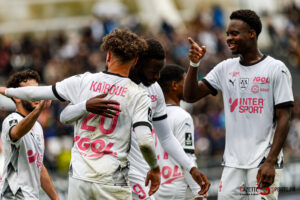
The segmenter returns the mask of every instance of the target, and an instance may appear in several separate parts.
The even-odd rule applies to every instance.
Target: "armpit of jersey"
[[[216,96],[218,92],[206,79],[202,79],[202,82],[211,90],[211,94],[214,96]]]
[[[58,93],[56,89],[56,85],[53,85],[52,88],[53,93],[57,99],[63,102],[67,101],[63,99]]]
[[[280,108],[293,107],[294,105],[294,101],[287,101],[289,102],[285,102],[275,105],[275,108]]]

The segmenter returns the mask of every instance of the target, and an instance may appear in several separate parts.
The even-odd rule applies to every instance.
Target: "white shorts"
[[[138,174],[139,173],[134,173],[134,170],[130,169],[128,175],[130,183],[131,190],[132,192],[132,196],[133,200],[154,200],[156,199],[152,196],[154,195],[150,196],[148,194],[150,187],[150,182],[147,188],[145,185],[145,181],[146,177]]]
[[[278,200],[278,192],[280,183],[280,179],[282,171],[282,169],[276,169],[275,179],[273,184],[270,187],[263,190],[258,189],[256,178],[259,168],[249,169],[241,169],[228,167],[224,167],[223,171],[222,176],[218,190],[218,200],[249,200]]]
[[[176,180],[171,183],[160,185],[159,189],[158,190],[154,195],[155,199],[160,200],[177,200],[194,199],[193,196],[192,191],[189,189],[184,177],[180,177],[182,178]]]
[[[100,200],[132,200],[131,192],[129,186],[119,186],[105,185],[97,183],[82,180],[69,177],[68,194],[68,200]]]

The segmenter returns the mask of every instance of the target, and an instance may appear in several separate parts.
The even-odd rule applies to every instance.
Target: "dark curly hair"
[[[162,89],[164,93],[168,93],[170,89],[172,82],[172,81],[179,82],[182,80],[183,80],[185,71],[181,66],[173,64],[167,64],[163,69],[160,74],[160,77],[157,82],[158,82]]]
[[[143,52],[141,56],[140,55],[140,60],[149,59],[154,59],[161,60],[165,59],[165,52],[163,47],[160,42],[154,39],[147,39],[146,41],[148,46],[147,50]]]
[[[147,49],[147,44],[145,40],[141,38],[137,35],[131,32],[127,29],[114,29],[113,31],[102,39],[103,43],[102,42],[101,48],[105,51],[111,51],[114,55],[118,57],[122,63],[125,63],[137,57],[143,52]]]
[[[262,24],[260,18],[254,11],[246,9],[245,10],[241,9],[243,10],[237,10],[231,13],[230,18],[231,20],[234,19],[242,20],[243,21],[249,25],[251,29],[254,29],[256,33],[257,37],[258,37],[262,29]]]
[[[15,88],[20,87],[20,83],[23,82],[27,82],[27,81],[32,79],[37,81],[38,82],[40,81],[40,77],[38,73],[36,71],[32,70],[28,69],[30,70],[26,70],[19,72],[18,72],[10,76],[8,81],[7,82],[7,88]]]

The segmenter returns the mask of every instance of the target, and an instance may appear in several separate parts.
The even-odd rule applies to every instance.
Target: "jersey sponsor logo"
[[[157,95],[151,95],[150,97],[152,102],[158,101],[157,100]]]
[[[178,179],[184,177],[183,173],[178,169],[180,169],[179,166],[175,165],[174,167],[172,166],[163,166],[161,172],[162,177],[166,180],[160,184],[169,184]]]
[[[29,163],[36,163],[37,168],[40,168],[42,166],[43,162],[43,155],[41,154],[33,153],[33,151],[32,150],[28,150],[27,152],[28,160]]]
[[[268,77],[264,77],[256,76],[258,77],[254,77],[253,82],[255,83],[262,84],[266,84],[270,83],[270,81]]]
[[[113,85],[110,84],[105,82],[92,81],[91,85],[89,90],[95,92],[101,93],[105,93],[107,92],[112,95],[120,96],[124,97],[127,91],[127,88],[125,87]]]
[[[9,125],[10,127],[16,125],[18,123],[17,119],[14,119],[9,121]]]
[[[258,85],[254,85],[251,87],[251,91],[253,94],[257,94],[258,93],[260,89]]]
[[[192,133],[185,133],[185,145],[188,146],[192,146],[192,141],[193,143],[192,138]]]
[[[229,75],[231,75],[233,77],[237,77],[238,76],[240,72],[230,72]]]
[[[115,143],[109,142],[107,145],[105,141],[100,139],[94,140],[87,138],[78,136],[74,136],[74,141],[80,151],[80,154],[86,157],[100,157],[103,155],[111,155],[115,157],[117,157],[117,152],[113,152],[111,149],[114,144]],[[87,152],[90,151],[92,152],[88,154]]]
[[[254,113],[261,114],[264,107],[264,99],[262,98],[237,98],[233,100],[231,97],[229,100],[230,108],[230,112],[234,112],[237,107],[239,108],[239,112],[242,113]]]
[[[240,78],[239,81],[240,88],[243,90],[247,89],[249,84],[249,78]]]

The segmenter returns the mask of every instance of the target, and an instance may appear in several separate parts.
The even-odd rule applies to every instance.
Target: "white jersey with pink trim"
[[[218,90],[222,91],[224,104],[226,133],[226,142],[224,156],[224,165],[230,167],[250,169],[260,166],[266,158],[270,150],[273,140],[276,125],[275,120],[275,108],[286,107],[293,106],[294,97],[293,99],[291,76],[289,71],[284,63],[269,56],[265,56],[259,61],[251,65],[247,66],[240,64],[240,58],[228,59],[220,63],[209,72],[203,81],[212,91],[215,96]],[[276,167],[281,168],[283,164],[283,155],[281,151],[278,159]]]
[[[87,112],[83,117],[75,122],[74,133],[74,145],[72,149],[72,157],[70,167],[70,175],[74,178],[109,185],[120,185],[118,186],[128,185],[128,164],[127,157],[130,147],[130,137],[132,128],[142,125],[148,126],[152,129],[151,118],[151,103],[147,92],[129,79],[120,75],[107,72],[94,73],[96,74],[87,73],[71,77],[60,82],[53,86],[53,91],[58,99],[70,101],[73,105],[84,101],[92,97],[108,92],[108,96],[104,99],[116,100],[120,103],[121,113],[113,118],[108,118]]]
[[[14,112],[6,117],[3,123],[1,137],[3,146],[3,150],[5,161],[2,179],[1,183],[1,187],[0,199],[14,199],[37,200],[39,199],[40,177],[41,168],[43,164],[44,148],[44,141],[43,130],[40,124],[36,122],[30,131],[17,141],[12,141],[10,134],[11,129],[24,119],[24,117],[21,113]]]
[[[200,191],[200,187],[192,178],[192,183],[185,179],[185,173],[189,173],[182,169],[179,163],[171,157],[164,150],[156,136],[155,141],[156,152],[159,165],[161,169],[161,185],[158,191],[153,195],[158,199],[185,199],[186,193],[192,190],[194,194],[191,194],[192,197],[195,193],[195,197],[198,197],[197,192]],[[168,116],[168,121],[174,135],[184,150],[195,163],[196,159],[194,153],[194,127],[193,120],[190,114],[180,107],[178,106],[168,104],[166,108]],[[188,190],[188,186],[189,186],[191,190]]]
[[[153,121],[157,120],[164,119],[167,117],[166,110],[166,108],[164,96],[162,91],[161,88],[157,82],[156,82],[149,87],[144,86],[141,82],[139,86],[145,89],[148,93],[150,97],[151,101],[152,114],[153,118],[152,119]],[[129,153],[128,158],[130,162],[130,169],[129,174],[132,175],[141,177],[145,178],[147,173],[148,172],[150,168],[144,159],[140,151],[135,134],[135,133],[132,134],[131,143],[131,148]]]

